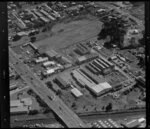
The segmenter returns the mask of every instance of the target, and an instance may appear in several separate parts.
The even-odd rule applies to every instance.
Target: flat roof
[[[98,93],[106,89],[112,88],[112,87],[109,83],[106,82],[100,83],[90,88],[93,90],[97,93]]]
[[[46,61],[48,62],[44,62],[43,65],[45,66],[50,65],[54,65],[56,63],[53,61]]]
[[[79,97],[83,95],[77,88],[73,88],[72,90],[71,88],[71,92],[77,97]]]

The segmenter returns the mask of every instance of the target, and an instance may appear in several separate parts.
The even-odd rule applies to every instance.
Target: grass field
[[[99,33],[102,23],[100,21],[96,20],[90,21],[92,20],[77,20],[79,21],[74,21],[67,23],[60,23],[56,25],[52,28],[52,33],[54,33],[54,36],[50,37],[40,41],[36,42],[35,44],[42,52],[49,49],[54,48],[52,49],[57,49],[65,47],[74,43],[79,42],[83,40],[85,40],[95,36]]]

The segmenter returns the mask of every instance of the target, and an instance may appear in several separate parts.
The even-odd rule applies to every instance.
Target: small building
[[[86,61],[88,59],[84,56],[81,56],[77,58],[77,63],[82,63]]]
[[[77,96],[77,98],[82,96],[83,95],[77,88],[73,88],[72,90],[71,88],[71,92],[76,98]]]
[[[42,72],[44,76],[48,76],[53,74],[54,72],[55,74],[55,69],[49,69],[47,70],[43,72]]]
[[[29,111],[28,106],[24,106],[22,107],[18,107],[10,108],[10,113],[11,115],[22,114],[27,114]]]
[[[43,67],[45,67],[52,66],[56,64],[54,61],[48,61],[43,63]]]
[[[48,61],[48,57],[43,57],[45,58],[40,57],[37,59],[35,59],[35,63],[42,63]]]

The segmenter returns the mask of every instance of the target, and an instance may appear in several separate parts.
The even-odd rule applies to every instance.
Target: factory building
[[[101,69],[100,69],[96,67],[91,63],[89,63],[89,66],[97,71],[99,75],[101,73]]]
[[[96,70],[88,64],[84,66],[86,67],[85,68],[91,72],[92,73],[98,75],[98,71]]]
[[[42,64],[44,68],[45,66],[45,68],[49,66],[54,66],[56,63],[53,61],[48,61],[46,62],[45,62]]]
[[[53,74],[54,72],[55,74],[55,69],[53,68],[51,69],[49,69],[43,72],[42,71],[43,76],[47,77],[48,76]]]
[[[105,82],[101,83],[96,82],[99,84],[97,84],[94,82],[93,81],[90,77],[89,79],[89,76],[85,75],[86,74],[81,71],[82,70],[76,69],[78,70],[73,70],[72,72],[72,76],[75,78],[78,83],[80,83],[82,79],[82,85],[84,86],[96,96],[99,96],[109,91],[111,91],[109,90],[113,88],[112,87],[109,83]]]
[[[43,57],[45,58],[40,57],[37,59],[35,59],[35,63],[42,63],[48,61],[48,57]]]
[[[71,88],[71,93],[77,98],[81,97],[83,95],[77,88],[73,88],[72,90]]]
[[[114,65],[110,62],[108,61],[104,58],[99,58],[95,59],[88,65],[94,68],[95,70],[99,71],[99,74],[103,74],[104,75],[110,73],[111,71],[114,67]],[[91,69],[90,70],[93,72]]]
[[[68,83],[60,76],[57,76],[54,80],[55,83],[63,89],[65,89],[69,87]]]
[[[80,69],[80,71],[93,81],[95,84],[99,84],[98,83],[94,78],[89,75],[90,74],[85,71],[86,70]]]
[[[20,100],[11,100],[10,103],[10,114],[14,115],[19,114],[26,114],[31,110],[30,106],[32,105],[32,99],[30,98],[24,98]]]
[[[88,59],[84,56],[79,56],[81,57],[77,57],[77,61],[75,61],[79,64],[83,63]]]

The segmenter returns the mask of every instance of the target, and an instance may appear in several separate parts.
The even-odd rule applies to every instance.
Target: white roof
[[[98,93],[106,89],[112,88],[112,87],[109,83],[105,82],[101,83],[99,83],[99,84],[92,87],[90,88],[93,90]]]
[[[145,118],[142,118],[138,119],[139,122],[141,122],[145,121]]]
[[[73,88],[72,90],[71,88],[71,92],[77,97],[79,97],[83,95],[77,88]]]
[[[44,62],[43,65],[45,66],[50,65],[54,65],[56,63],[53,61],[46,61],[48,62]]]
[[[43,58],[41,57],[35,60],[38,64],[38,62],[42,62],[48,60],[48,57]]]
[[[48,75],[49,74],[56,72],[55,71],[55,69],[49,69],[46,71]]]

